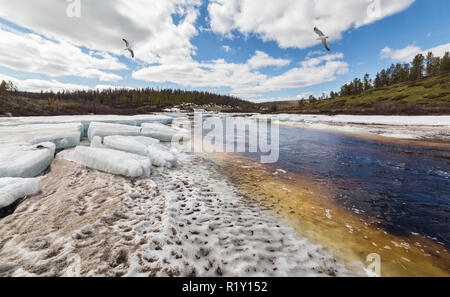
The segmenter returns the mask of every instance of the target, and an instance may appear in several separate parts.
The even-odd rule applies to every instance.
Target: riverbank
[[[450,254],[445,247],[419,234],[411,233],[407,236],[396,236],[387,232],[376,218],[368,219],[358,214],[361,210],[350,211],[337,204],[333,199],[338,187],[333,180],[319,180],[311,176],[296,174],[282,170],[274,166],[262,165],[249,158],[239,156],[223,154],[216,154],[215,160],[221,167],[226,176],[232,179],[242,194],[274,210],[280,220],[296,229],[301,235],[322,246],[334,256],[337,260],[342,262],[353,271],[361,271],[361,263],[367,263],[367,258],[372,252],[381,256],[382,276],[450,276]]]
[[[299,139],[313,145],[309,150],[314,156],[302,155],[298,163],[286,160],[307,173],[303,174],[278,167],[262,165],[243,155],[224,154],[180,153],[176,168],[153,167],[151,177],[127,178],[97,171],[63,159],[67,149],[58,155],[51,167],[39,181],[40,191],[37,195],[24,199],[13,214],[0,221],[0,275],[7,276],[288,276],[333,276],[366,275],[367,257],[374,252],[382,257],[382,276],[449,276],[450,255],[444,245],[421,234],[412,231],[406,236],[394,235],[381,225],[382,221],[360,215],[361,208],[351,211],[338,204],[334,199],[338,187],[344,186],[357,194],[364,194],[366,184],[341,176],[347,173],[357,172],[363,160],[370,173],[375,168],[412,172],[410,166],[401,162],[385,163],[380,159],[376,148],[345,138],[303,133],[309,129],[290,129],[283,139]],[[125,130],[139,130],[140,121],[157,120],[151,116],[125,118],[112,116],[91,117],[32,118],[12,118],[8,121],[0,121],[2,129],[45,128],[45,138],[58,144],[72,145],[59,139],[67,134],[72,137],[72,122],[81,122],[75,126],[79,141],[92,121],[118,121],[132,126]],[[385,117],[369,123],[365,119],[348,118],[339,121],[335,117],[327,122],[348,125],[377,125],[408,129],[412,127]],[[439,147],[435,153],[445,160],[449,151],[446,144],[424,143]],[[3,141],[26,141],[24,134],[10,132]],[[379,207],[395,208],[400,197],[396,196]],[[372,164],[357,153],[360,147],[374,159]],[[441,169],[434,168],[424,168],[426,174],[445,174]],[[404,153],[407,160],[413,154],[425,154],[429,151],[413,150]],[[178,118],[173,125],[191,125],[187,118]],[[315,125],[324,119],[311,117],[307,124]],[[296,154],[299,143],[285,147]],[[428,123],[425,119],[409,119],[415,124]],[[63,125],[63,131],[48,129],[52,125]],[[378,208],[377,196],[366,198]],[[339,166],[347,163],[350,169],[340,172]],[[319,169],[319,177],[312,174],[311,169]],[[327,166],[321,167],[317,160],[324,160]],[[335,170],[333,174],[326,172],[324,176],[321,170]],[[159,121],[166,120],[165,116],[157,115]],[[423,172],[417,171],[418,178],[424,177]],[[448,132],[441,122],[437,126]],[[387,176],[380,174],[379,178],[385,181]],[[363,130],[361,135],[374,135]],[[392,143],[399,141],[390,137]],[[257,115],[255,120],[264,120]]]
[[[253,118],[259,121],[265,121],[274,122],[285,126],[351,134],[365,137],[378,136],[395,139],[417,140],[429,142],[450,143],[450,116],[367,116],[345,115],[330,116],[322,115],[305,115],[278,114],[274,115],[254,115]]]
[[[321,247],[298,235],[294,229],[281,223],[271,215],[270,211],[255,201],[239,195],[233,185],[205,159],[200,156],[191,155],[183,158],[176,169],[161,168],[155,171],[150,179],[129,179],[89,169],[71,162],[59,159],[53,162],[50,173],[41,180],[41,194],[24,201],[12,215],[0,221],[0,275],[5,276],[265,276],[343,276],[352,274]]]

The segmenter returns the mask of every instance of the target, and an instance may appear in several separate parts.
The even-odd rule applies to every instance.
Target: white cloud
[[[381,50],[380,54],[381,58],[386,59],[390,59],[396,61],[408,63],[412,61],[415,55],[421,53],[425,56],[428,52],[432,52],[436,56],[442,57],[446,52],[450,52],[450,42],[436,47],[425,50],[423,50],[419,47],[415,46],[408,46],[402,49],[398,49],[396,50],[389,47],[385,47],[385,48]]]
[[[118,62],[117,59],[106,53],[99,53],[97,57],[82,52],[80,48],[76,47],[65,41],[57,42],[48,40],[38,35],[34,34],[19,33],[15,31],[9,31],[4,27],[0,29],[0,40],[8,41],[0,43],[0,64],[15,70],[44,74],[54,77],[68,75],[72,75],[90,78],[97,78],[103,81],[117,81],[122,78],[118,75],[106,72],[101,70],[116,70],[127,69],[126,65]]]
[[[61,91],[65,91],[86,90],[90,88],[88,86],[69,83],[63,83],[56,80],[27,79],[23,80],[13,77],[5,75],[0,75],[0,80],[11,81],[21,90],[30,91],[55,91],[53,92]]]
[[[65,12],[70,2],[64,1],[34,0],[31,6],[29,0],[0,0],[0,17],[54,39],[100,51],[111,52],[115,54],[128,56],[124,49],[122,38],[126,38],[133,44],[137,58],[148,63],[160,62],[164,60],[172,61],[185,59],[195,53],[195,47],[190,43],[190,39],[198,33],[194,25],[199,13],[197,7],[201,4],[201,0],[132,0],[109,0],[81,1],[81,18],[69,18]],[[173,23],[172,15],[176,15],[181,18],[177,25]]]
[[[199,87],[229,87],[231,90],[231,94],[244,98],[250,98],[266,92],[279,90],[289,88],[300,88],[334,80],[337,75],[348,73],[348,64],[340,59],[344,57],[340,53],[332,55],[327,55],[312,59],[308,58],[300,64],[300,67],[294,67],[280,75],[276,76],[269,76],[256,71],[250,64],[251,59],[245,63],[228,63],[223,60],[218,60],[202,63],[197,62],[192,60],[188,63],[178,64],[167,64],[152,66],[142,69],[133,73],[133,77],[137,79],[158,83],[171,82],[186,86]]]
[[[256,69],[269,66],[275,66],[279,67],[286,66],[290,64],[290,60],[284,59],[276,59],[261,51],[256,51],[254,56],[248,61],[248,64],[251,68]]]
[[[125,66],[117,60],[116,55],[129,56],[124,50],[123,37],[131,42],[136,54],[136,64],[143,68],[132,73],[133,78],[150,82],[161,83],[169,82],[192,87],[229,88],[234,95],[246,98],[257,97],[266,92],[290,88],[299,88],[334,80],[336,76],[348,72],[348,67],[341,54],[308,57],[302,63],[279,75],[273,76],[260,73],[259,68],[270,66],[280,67],[289,65],[291,61],[272,57],[260,50],[245,63],[229,63],[222,59],[198,63],[194,58],[197,50],[191,41],[199,33],[196,24],[200,11],[201,0],[153,0],[149,9],[149,0],[108,0],[82,1],[81,18],[70,18],[65,14],[69,1],[34,0],[31,10],[29,0],[0,0],[0,17],[39,34],[11,32],[3,30],[2,34],[12,34],[6,38],[14,41],[7,50],[1,45],[0,64],[16,70],[40,73],[53,77],[68,75],[99,78],[104,81],[117,81],[121,77],[107,71],[118,70]],[[216,32],[222,33],[220,26],[224,26],[223,34],[231,33],[235,29],[245,34],[256,33],[265,40],[275,40],[283,47],[292,46],[304,47],[317,43],[310,24],[316,23],[335,39],[344,29],[364,24],[366,17],[346,19],[345,15],[356,6],[321,0],[314,1],[298,0],[268,1],[268,5],[262,5],[257,1],[213,1],[208,6],[212,28]],[[398,11],[401,3],[405,7],[414,0],[393,0],[394,4],[385,4],[389,8],[395,7],[393,12]],[[337,15],[343,17],[341,29],[335,29],[331,24],[336,21],[335,11],[338,7]],[[225,11],[228,2],[236,2],[238,7],[242,4],[242,11],[238,8]],[[332,17],[323,11],[333,11]],[[80,47],[88,49],[89,53],[81,51]],[[225,17],[218,19],[220,13],[225,13]],[[234,49],[224,45],[225,51]],[[325,26],[331,18],[330,28]],[[99,83],[99,87],[108,86]],[[353,5],[356,0],[349,0]],[[253,12],[252,7],[258,8]],[[227,24],[230,17],[232,22]]]
[[[276,41],[281,48],[293,47],[305,48],[319,43],[313,31],[314,25],[320,28],[330,37],[330,41],[342,38],[342,33],[351,28],[357,28],[403,10],[410,6],[415,0],[399,0],[381,1],[379,16],[374,17],[372,13],[368,13],[369,8],[373,6],[371,2],[363,0],[348,0],[344,1],[328,0],[283,0],[265,1],[262,6],[261,1],[249,0],[211,0],[208,6],[211,23],[211,29],[217,33],[231,38],[234,29],[245,35],[253,33],[265,41]]]
[[[421,52],[420,48],[416,46],[408,46],[406,47],[398,50],[394,50],[388,47],[386,47],[380,52],[380,56],[384,59],[390,59],[398,61],[407,62],[411,62],[414,56]]]

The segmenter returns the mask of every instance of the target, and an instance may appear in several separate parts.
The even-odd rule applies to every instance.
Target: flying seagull
[[[316,32],[319,36],[320,37],[316,39],[319,40],[321,40],[325,48],[329,51],[330,51],[330,49],[327,43],[327,39],[330,37],[326,36],[325,35],[325,34],[316,27],[314,28],[315,34]]]
[[[131,48],[129,43],[126,39],[122,39],[125,43],[126,44],[126,48],[123,50],[128,50],[130,53],[133,59],[135,57],[133,49]]]

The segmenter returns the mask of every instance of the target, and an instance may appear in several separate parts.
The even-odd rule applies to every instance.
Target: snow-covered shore
[[[346,115],[327,116],[325,115],[303,115],[281,114],[274,115],[255,115],[251,117],[256,120],[276,122],[277,121],[282,125],[303,128],[364,135],[376,135],[393,138],[426,140],[450,142],[450,116],[368,116]]]
[[[0,138],[9,150],[0,155],[5,166],[17,169],[15,175],[26,175],[30,179],[20,179],[13,196],[4,194],[5,206],[28,194],[12,215],[0,220],[0,276],[315,276],[339,276],[352,274],[321,247],[300,236],[295,230],[283,224],[257,202],[239,195],[233,185],[226,180],[220,172],[201,155],[171,151],[160,143],[179,133],[187,140],[183,126],[187,120],[182,118],[170,127],[161,125],[167,120],[164,116],[122,118],[92,117],[35,118],[0,120],[0,131],[5,132]],[[19,147],[30,155],[27,166],[19,162],[21,158],[10,155]],[[45,166],[51,163],[51,169],[45,176],[35,179],[44,169],[41,155],[47,156]],[[11,181],[8,170],[2,180],[6,183]],[[62,150],[53,160],[55,148]],[[92,142],[83,141],[88,135]],[[11,191],[7,186],[0,190]]]
[[[238,276],[341,276],[350,274],[344,266],[338,263],[322,248],[299,236],[295,230],[282,224],[256,202],[238,195],[232,185],[213,167],[200,156],[185,155],[175,170],[161,167],[154,170],[151,178],[139,179],[129,179],[89,169],[77,164],[58,158],[53,162],[51,172],[40,182],[42,193],[24,201],[14,214],[0,221],[0,276]]]

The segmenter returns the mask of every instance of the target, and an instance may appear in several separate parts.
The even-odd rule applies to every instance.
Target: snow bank
[[[136,126],[123,125],[119,124],[102,123],[98,122],[94,122],[90,124],[88,131],[88,137],[90,141],[96,136],[104,137],[113,135],[130,136],[139,136],[140,134],[141,128]]]
[[[156,123],[142,123],[141,135],[151,137],[159,140],[162,142],[170,142],[173,140],[185,140],[189,139],[189,135],[187,135],[185,129],[180,129],[172,128],[168,126]]]
[[[25,178],[30,177],[35,177],[44,171],[51,163],[54,157],[56,147],[54,143],[48,142],[33,145],[25,143],[3,144],[0,148],[0,177],[21,177]]]
[[[64,154],[64,159],[81,164],[91,168],[110,173],[120,175],[131,177],[146,177],[150,176],[152,163],[147,157],[143,157],[138,155],[115,150],[110,149],[86,147],[78,146],[74,151]]]
[[[0,208],[6,207],[12,204],[17,200],[26,196],[34,195],[38,193],[39,189],[38,182],[39,184],[39,178],[26,178],[28,179],[20,178],[11,178],[0,178]]]
[[[69,123],[67,124],[37,124],[14,126],[0,126],[0,143],[21,142],[28,142],[32,144],[36,144],[44,142],[53,142],[58,150],[73,147],[79,145],[83,127],[82,123]]]
[[[311,123],[320,122],[341,123],[345,123],[381,125],[406,126],[450,126],[450,116],[367,116],[345,115],[328,116],[324,115],[296,115],[286,114],[264,115],[257,114],[252,116],[254,119],[267,121],[269,120],[273,121],[292,122],[302,122]]]

